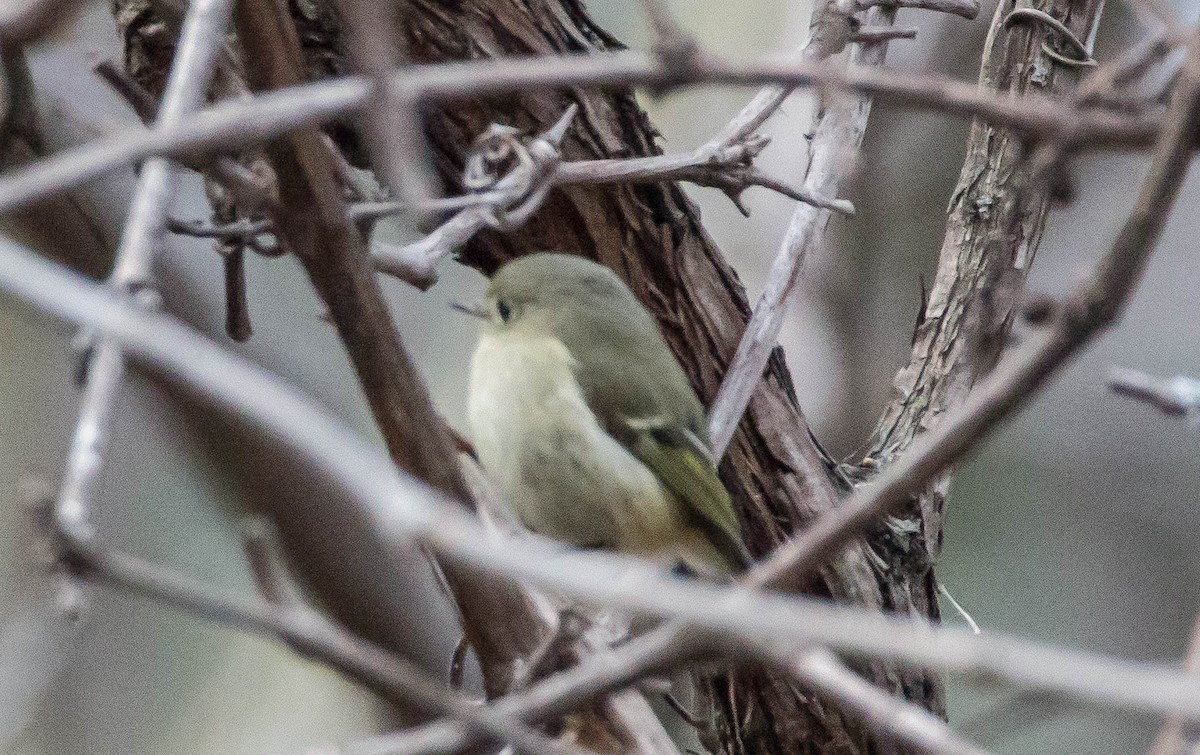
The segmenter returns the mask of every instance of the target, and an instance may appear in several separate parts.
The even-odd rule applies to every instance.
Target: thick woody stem
[[[272,218],[277,233],[296,254],[331,313],[380,430],[396,464],[466,504],[471,499],[459,471],[453,442],[431,404],[425,385],[404,350],[369,261],[364,242],[351,222],[330,162],[329,153],[315,128],[295,130],[287,139],[272,143],[267,150],[279,179],[280,200]],[[521,590],[489,583],[450,567],[445,570],[463,615],[465,630],[479,657],[488,689],[493,695],[507,688],[514,662],[531,651],[544,631]],[[274,0],[247,0],[238,4],[237,27],[248,58],[251,83],[259,90],[295,85],[299,80],[299,48],[291,22]],[[342,618],[369,637],[386,635],[386,628],[355,625],[374,614],[370,606],[338,605]]]

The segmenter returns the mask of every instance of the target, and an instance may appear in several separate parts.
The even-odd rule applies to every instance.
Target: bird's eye
[[[497,311],[500,317],[503,322],[508,322],[512,314],[510,306],[502,300],[497,300]]]

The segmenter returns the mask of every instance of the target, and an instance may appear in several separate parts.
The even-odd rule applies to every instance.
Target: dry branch
[[[1100,143],[1157,141],[1154,166],[1134,215],[1095,277],[1054,313],[1036,342],[840,508],[823,458],[807,434],[779,358],[769,355],[776,334],[754,326],[740,343],[760,345],[758,358],[733,360],[746,379],[738,402],[719,401],[719,438],[723,447],[765,366],[769,380],[726,469],[763,553],[791,527],[809,527],[750,577],[751,585],[810,586],[817,571],[888,511],[902,505],[1031,395],[1057,368],[1118,314],[1163,223],[1193,146],[1200,72],[1194,44],[1160,135],[1158,113],[1121,115],[1076,98],[1069,108],[1051,108],[1048,98],[1009,99],[946,81],[903,83],[893,74],[802,63],[730,64],[700,51],[656,2],[646,2],[659,37],[654,55],[615,53],[548,61],[532,59],[410,67],[385,82],[390,52],[379,47],[383,36],[367,30],[363,67],[373,77],[300,88],[302,63],[290,21],[272,0],[253,0],[240,6],[240,28],[256,87],[292,89],[212,111],[187,132],[155,131],[108,143],[0,182],[0,206],[16,206],[129,159],[161,152],[182,157],[266,139],[300,126],[269,149],[282,189],[280,204],[270,208],[272,226],[300,258],[332,313],[396,462],[462,502],[468,497],[447,435],[399,343],[337,183],[337,170],[312,124],[368,103],[373,92],[407,105],[541,88],[547,101],[515,107],[537,126],[567,98],[583,102],[586,126],[562,151],[595,158],[588,175],[697,178],[734,190],[727,173],[707,174],[717,153],[696,152],[689,161],[655,155],[652,136],[627,97],[544,91],[550,87],[643,84],[662,87],[705,81],[823,84],[988,119],[1018,136],[1047,138],[1059,152]],[[292,397],[252,412],[221,378],[164,353],[155,333],[131,335],[130,324],[171,331],[163,318],[126,311],[90,314],[38,287],[54,277],[14,255],[14,266],[41,279],[23,283],[0,269],[0,281],[51,308],[125,334],[144,357],[206,387],[211,397],[239,407],[328,466],[362,508],[349,514],[388,545],[413,532],[444,557],[492,692],[503,688],[514,659],[531,651],[541,629],[519,588],[504,591],[464,567],[556,588],[583,600],[606,600],[633,611],[685,620],[740,641],[824,642],[845,651],[929,668],[937,663],[1090,697],[1197,715],[1183,694],[1196,691],[1176,675],[1157,685],[1140,671],[993,641],[969,646],[960,634],[885,618],[871,624],[869,611],[834,611],[811,602],[677,584],[617,559],[575,560],[534,548],[526,558],[480,540],[480,531],[460,512],[395,474],[378,453],[365,454],[384,481],[371,483],[352,457],[313,446],[312,430],[287,425],[313,415]],[[663,322],[673,346],[699,342],[713,347],[713,365],[697,353],[685,364],[702,395],[711,395],[715,376],[739,336],[745,312],[740,289],[674,186],[588,187],[541,178],[499,203],[467,210],[459,217],[490,219],[518,199],[518,221],[530,220],[529,239],[511,239],[490,232],[474,239],[466,257],[483,269],[547,240],[569,240],[622,271]],[[769,683],[752,691],[778,730],[736,746],[785,747],[799,726],[867,748],[865,730],[880,731],[934,752],[974,752],[952,734],[815,650],[785,660],[869,723],[862,731],[831,715],[813,713]],[[621,650],[633,665],[606,673],[618,687],[656,665],[674,665],[695,652],[684,624],[673,624]],[[890,21],[891,9],[874,8],[866,28],[849,15],[854,3],[829,3],[814,38],[816,59],[856,38],[879,42],[899,35],[875,21]],[[164,227],[166,162],[156,158],[144,166],[145,209],[135,210],[126,236],[133,251]],[[824,573],[818,589],[880,608],[879,586],[863,561],[845,555],[840,570]],[[795,278],[794,253],[817,239],[829,212],[809,208],[801,212],[777,276],[776,310]],[[600,47],[605,37],[579,18],[533,19],[527,7],[504,22],[535,30],[536,45],[563,46],[578,23]],[[543,705],[543,711],[610,690],[586,678],[588,658],[582,665],[530,690],[533,699],[547,686],[565,694]],[[846,97],[826,117],[832,144],[854,144],[861,135],[863,106]],[[736,150],[787,93],[784,86],[763,93],[730,128],[742,136],[719,147]],[[386,143],[394,135],[372,109],[367,128],[393,178],[408,168],[413,152]],[[828,205],[838,178],[825,168],[820,133],[807,198]],[[99,353],[95,386],[116,385],[122,371],[119,350]],[[460,155],[461,123],[444,129],[436,148],[446,170]],[[118,262],[117,280],[143,281],[147,258],[129,253]],[[468,124],[498,105],[471,100],[454,105]],[[463,743],[479,735],[456,724],[441,728],[441,742]],[[251,123],[221,121],[241,106],[243,114],[268,107],[271,118]],[[581,219],[586,231],[546,227],[553,213]],[[1033,671],[979,647],[1041,661]],[[410,509],[388,514],[383,501],[408,493]],[[522,696],[499,702],[493,710],[524,715]],[[488,225],[504,230],[503,221],[461,226],[461,244]],[[346,434],[316,415],[325,443]],[[637,155],[621,166],[605,156],[619,147]],[[280,386],[259,380],[257,399]],[[1091,5],[1075,11],[1080,21],[1095,16]],[[911,441],[907,437],[885,455],[889,460]],[[162,122],[169,127],[173,110],[164,104]],[[296,416],[277,413],[291,399]],[[996,281],[984,280],[982,289],[995,294]],[[961,11],[962,4],[937,2],[944,9]],[[978,353],[962,374],[979,368]]]
[[[1200,410],[1200,380],[1185,376],[1177,376],[1171,379],[1160,379],[1135,370],[1114,368],[1110,371],[1108,382],[1111,389],[1115,392],[1147,403],[1170,415],[1185,416],[1193,414]]]
[[[1160,122],[1157,113],[1126,115],[1095,108],[1080,114],[1065,114],[1052,99],[1037,94],[1017,99],[1001,97],[964,82],[937,76],[917,76],[870,68],[839,69],[826,64],[789,61],[738,64],[704,58],[682,83],[663,73],[655,58],[635,51],[556,57],[552,60],[514,60],[495,65],[465,63],[413,66],[396,76],[392,84],[407,87],[407,96],[429,101],[495,95],[516,90],[565,86],[598,87],[708,84],[819,86],[872,96],[878,100],[965,117],[976,117],[1039,138],[1064,137],[1073,148],[1116,146],[1143,147],[1152,142]],[[177,157],[265,142],[287,131],[319,123],[360,108],[370,100],[372,88],[368,79],[347,76],[339,80],[296,86],[284,91],[214,106],[179,127],[160,133],[135,131],[71,150],[0,180],[0,212],[13,208],[154,155]]]
[[[777,341],[784,317],[790,307],[804,261],[809,253],[819,248],[832,214],[826,209],[814,206],[797,206],[770,270],[767,281],[709,412],[709,427],[715,453],[722,456],[750,401]],[[870,111],[870,100],[864,97],[842,96],[827,103],[815,126],[805,180],[805,190],[816,196],[837,196],[844,178],[855,168],[855,157],[860,149]],[[848,58],[853,65],[881,66],[886,58],[887,39],[880,42],[856,44]],[[826,44],[815,45],[806,57],[817,60],[840,51],[842,46]],[[868,17],[870,23],[890,25],[895,10],[874,8]],[[814,39],[823,40],[819,32]]]
[[[175,572],[123,553],[100,548],[65,531],[59,533],[60,560],[74,576],[143,597],[240,631],[277,638],[302,655],[338,671],[392,702],[410,704],[425,712],[446,715],[462,722],[487,740],[511,743],[524,753],[548,755],[585,755],[585,751],[556,742],[520,723],[450,693],[445,686],[402,657],[356,637],[310,609],[295,605],[287,606],[230,597]]]
[[[423,381],[407,356],[372,270],[363,240],[351,222],[330,162],[329,153],[315,128],[295,130],[288,139],[269,145],[268,154],[279,181],[280,200],[272,220],[277,233],[296,254],[330,312],[395,464],[466,505],[471,496],[459,472],[456,451],[443,422],[433,410]],[[497,694],[508,687],[515,662],[532,651],[543,631],[526,596],[519,589],[486,583],[454,568],[445,569],[463,618],[464,630],[479,659],[489,694]],[[247,0],[238,4],[237,27],[248,59],[251,84],[259,90],[295,85],[301,76],[299,44],[289,18],[273,0]],[[370,639],[390,636],[387,617],[375,616],[370,606],[355,606],[355,596],[334,595],[333,605],[340,618]],[[288,535],[286,523],[280,523],[282,533]],[[346,548],[360,547],[351,541]]]
[[[1134,709],[1180,713],[1190,720],[1200,720],[1200,680],[1173,668],[1120,661],[1084,652],[1060,650],[991,633],[981,635],[799,597],[774,595],[677,579],[639,560],[613,554],[580,554],[528,539],[519,546],[491,539],[460,505],[386,464],[387,456],[275,377],[224,350],[168,316],[138,309],[100,286],[44,260],[15,243],[0,240],[0,288],[42,310],[115,339],[128,354],[181,384],[201,399],[229,411],[281,441],[302,458],[332,477],[345,496],[322,501],[348,526],[365,526],[394,548],[403,550],[414,537],[457,561],[488,572],[554,589],[583,601],[611,604],[637,613],[680,619],[720,638],[792,646],[820,643],[853,654],[876,655],[914,664],[938,667]],[[545,705],[576,704],[584,672],[593,695],[597,675],[624,685],[632,667],[649,668],[651,660],[678,659],[678,648],[696,652],[685,636],[685,642],[652,649],[652,636],[632,641],[580,669],[569,670],[495,706],[509,715],[513,706],[554,688]],[[1151,180],[1152,193],[1162,195],[1172,179]],[[1132,235],[1117,246],[1129,251]],[[654,638],[674,632],[659,629]]]
[[[90,515],[107,455],[107,447],[118,393],[126,372],[125,360],[117,344],[102,339],[86,348],[81,408],[72,439],[53,515],[59,528],[83,539],[92,536]],[[108,284],[145,307],[154,308],[159,302],[154,291],[151,267],[165,232],[166,215],[175,187],[175,166],[162,157],[146,161],[135,191]],[[178,56],[171,69],[155,128],[170,128],[184,121],[190,112],[202,105],[232,8],[232,0],[197,0],[184,19]]]
[[[1022,283],[1034,257],[1049,206],[1049,187],[1044,180],[1028,186],[1028,143],[1023,135],[979,120],[973,126],[958,184],[952,198],[935,281],[915,335],[909,364],[896,376],[897,395],[882,415],[872,442],[872,458],[885,463],[909,446],[915,436],[935,418],[958,405],[976,379],[992,367],[1010,331],[1015,310],[1020,306]],[[997,6],[987,41],[980,76],[980,89],[1021,96],[1053,87],[1070,92],[1069,77],[1042,50],[1046,29],[1035,25],[1008,26],[1007,20],[1018,3],[1006,0]],[[1061,18],[1083,38],[1090,38],[1100,17],[1101,0],[1083,3],[1055,0],[1043,12]],[[940,500],[923,502],[927,539],[932,543],[940,529]]]

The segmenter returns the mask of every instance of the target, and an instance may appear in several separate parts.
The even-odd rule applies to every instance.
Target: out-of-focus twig
[[[1150,404],[1166,414],[1180,416],[1194,415],[1200,411],[1200,379],[1183,376],[1179,376],[1169,379],[1161,379],[1136,370],[1121,368],[1114,368],[1109,372],[1108,381],[1109,387],[1115,392]]]
[[[81,539],[91,536],[90,509],[100,482],[117,396],[125,371],[125,361],[118,345],[102,338],[93,348],[86,368],[80,414],[74,431],[54,513],[58,528]],[[162,242],[167,210],[174,191],[174,167],[164,158],[152,158],[144,164],[119,245],[109,285],[148,307],[155,307],[158,300],[152,289],[151,269],[153,258]],[[201,105],[230,16],[233,0],[197,0],[190,8],[184,22],[178,51],[172,65],[155,129],[177,126],[189,112]]]
[[[861,719],[882,738],[931,755],[987,755],[987,751],[956,733],[940,718],[920,707],[876,687],[857,675],[829,651],[815,649],[799,653],[765,650],[760,651],[766,661],[783,669],[815,693],[839,705],[841,709]]]
[[[393,195],[410,206],[419,206],[433,198],[434,179],[430,167],[417,101],[402,96],[402,88],[394,86],[391,75],[401,63],[402,53],[394,41],[394,30],[398,28],[399,5],[389,0],[338,0],[346,26],[346,47],[358,71],[371,79],[373,95],[361,117],[367,142],[377,173]]]
[[[361,527],[399,550],[414,538],[456,562],[592,603],[608,604],[629,612],[683,620],[626,643],[606,658],[599,656],[538,684],[519,699],[549,706],[574,705],[581,693],[598,694],[597,677],[623,684],[634,666],[645,671],[655,663],[671,664],[698,651],[688,625],[710,636],[805,647],[817,643],[844,652],[969,673],[1131,709],[1178,713],[1200,721],[1200,680],[1167,667],[1120,661],[1081,651],[1063,650],[994,633],[983,635],[796,596],[681,580],[639,559],[614,554],[565,552],[559,547],[529,538],[519,547],[490,538],[474,518],[455,503],[392,467],[383,451],[331,417],[324,409],[262,370],[219,347],[169,316],[142,310],[12,242],[0,239],[0,288],[51,314],[111,336],[133,357],[182,382],[201,399],[214,403],[271,435],[331,479],[345,495],[320,500],[349,527]],[[516,696],[496,705],[517,705]],[[1129,272],[1114,269],[1105,278]]]
[[[1168,716],[1164,721],[1147,755],[1180,755],[1186,751],[1187,744],[1184,734],[1184,722],[1177,716]],[[1182,666],[1185,671],[1194,674],[1200,674],[1200,615],[1195,620],[1188,648]]]
[[[886,101],[961,116],[979,118],[1041,138],[1070,133],[1072,146],[1142,146],[1153,140],[1160,122],[1157,114],[1122,115],[1098,109],[1067,115],[1047,96],[1029,96],[1013,99],[982,90],[975,85],[936,76],[917,76],[868,67],[837,68],[822,62],[732,63],[701,54],[686,83],[703,83],[752,85],[768,83],[845,89]],[[221,104],[172,129],[128,133],[78,147],[0,179],[0,210],[7,210],[75,185],[103,173],[156,154],[176,157],[267,141],[284,132],[313,124],[362,106],[370,96],[370,83],[359,76],[332,81],[301,85],[239,101]],[[404,73],[402,81],[414,98],[442,99],[494,94],[521,88],[678,83],[662,70],[655,57],[631,51],[557,58],[552,60],[512,59],[413,66]]]
[[[653,49],[660,58],[664,68],[679,71],[685,70],[691,64],[692,58],[699,49],[699,45],[694,37],[685,31],[674,16],[666,0],[641,0],[641,4],[654,32]]]
[[[0,50],[16,50],[36,40],[54,26],[70,15],[83,4],[83,0],[8,0],[0,10]]]
[[[75,577],[148,598],[199,617],[243,631],[274,637],[286,643],[299,654],[333,668],[384,697],[455,718],[489,740],[514,743],[522,752],[546,755],[585,755],[583,750],[552,741],[518,721],[454,695],[412,663],[356,637],[300,603],[254,601],[227,596],[181,574],[127,554],[98,547],[90,540],[77,539],[69,530],[59,533],[60,560]]]
[[[1165,32],[1153,33],[1112,61],[1096,68],[1067,98],[1067,106],[1080,113],[1087,104],[1102,104],[1119,97],[1122,87],[1128,84],[1172,52],[1176,46]],[[1023,201],[1028,202],[1030,197],[1044,190],[1046,185],[1061,166],[1071,146],[1069,135],[1065,134],[1039,142],[1028,157],[1023,185],[1019,188]]]
[[[276,201],[269,189],[251,170],[228,155],[217,155],[213,157],[178,156],[179,162],[191,170],[208,174],[236,199],[239,205],[246,211],[263,211]],[[122,97],[143,123],[150,124],[157,118],[159,105],[155,98],[125,70],[107,59],[99,59],[93,65],[93,71],[117,93]]]
[[[820,246],[831,215],[827,208],[801,204],[794,208],[790,223],[771,267],[766,284],[709,411],[709,427],[714,453],[718,458],[724,454],[759,382],[774,348],[793,293],[796,289],[803,264],[809,253]],[[870,98],[852,95],[834,99],[819,116],[811,144],[804,189],[814,196],[836,196],[845,177],[854,168],[852,156],[860,149],[870,111]],[[806,55],[810,60],[819,60],[840,51],[850,39],[847,29],[841,39],[834,33],[818,33]],[[851,65],[882,66],[888,45],[885,40],[873,43],[859,43],[849,55]],[[867,12],[869,24],[890,27],[895,9],[876,7]],[[827,6],[825,13],[834,12]]]

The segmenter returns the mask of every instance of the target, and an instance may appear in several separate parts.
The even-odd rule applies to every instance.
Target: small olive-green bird
[[[611,549],[646,556],[712,578],[726,578],[745,569],[749,562],[731,500],[715,470],[702,407],[653,320],[621,279],[608,268],[580,257],[552,252],[524,256],[500,268],[489,281],[486,306],[472,312],[484,320],[470,375],[469,414],[477,456],[525,527],[535,532],[579,547]]]

